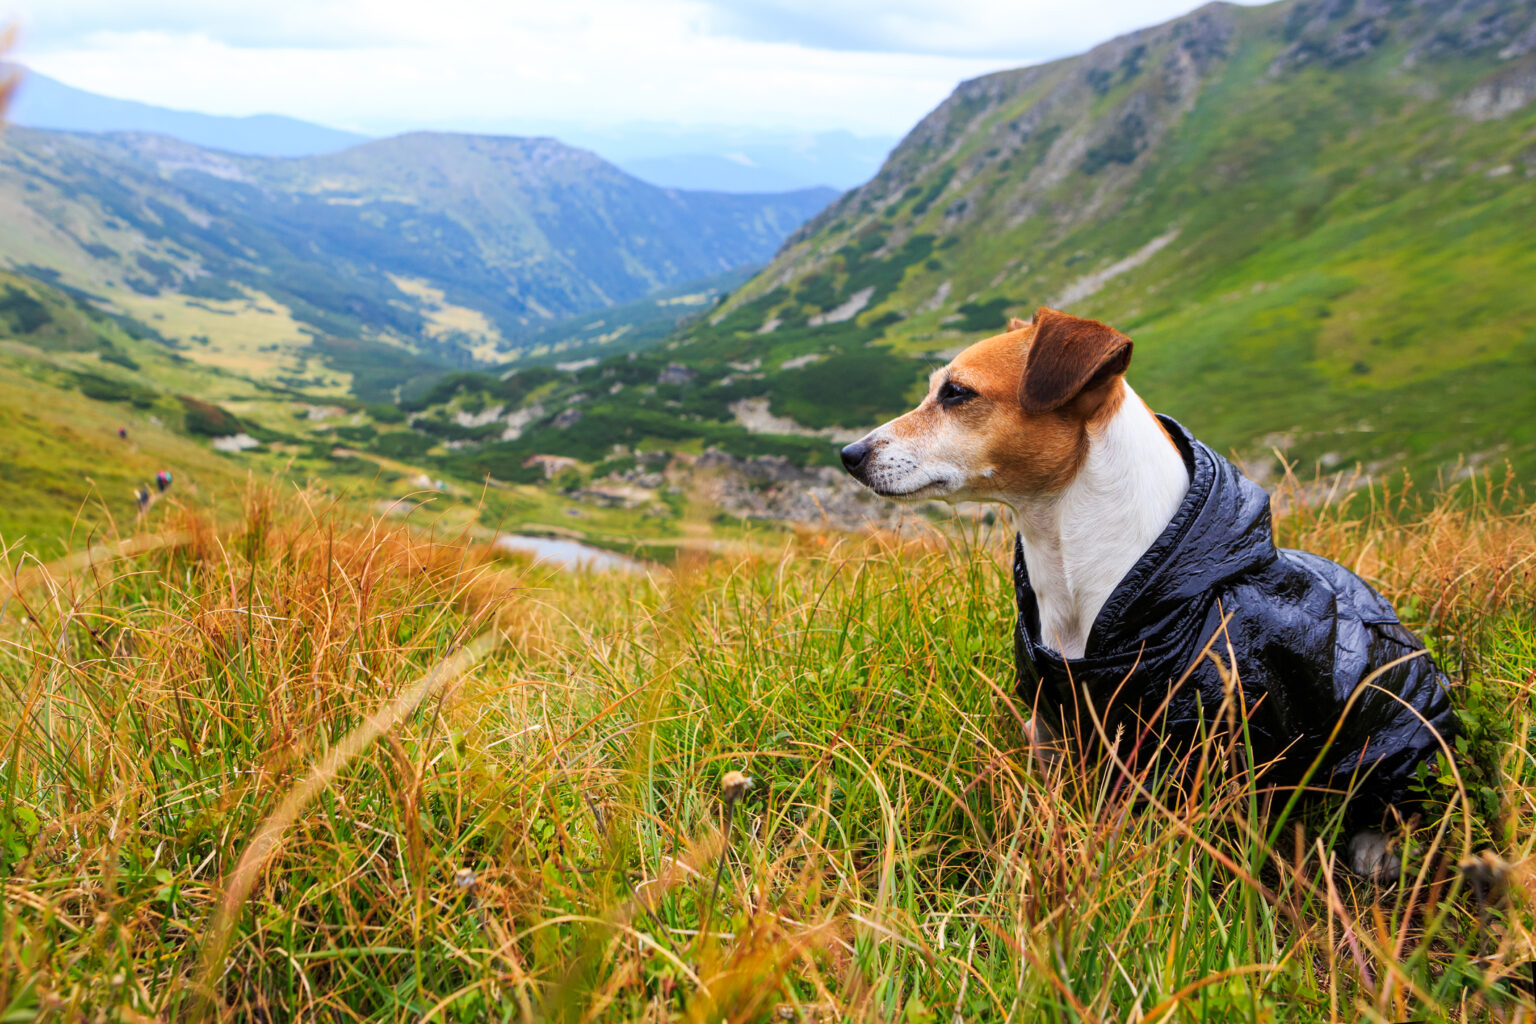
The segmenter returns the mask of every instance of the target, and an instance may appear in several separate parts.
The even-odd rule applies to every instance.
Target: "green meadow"
[[[1519,1003],[1500,966],[1531,959],[1535,796],[1536,522],[1517,496],[1482,485],[1439,500],[1371,493],[1281,519],[1280,540],[1343,559],[1384,590],[1452,674],[1466,735],[1428,816],[1402,835],[1408,866],[1395,886],[1368,886],[1340,869],[1337,801],[1265,799],[1263,780],[1230,771],[1233,751],[1214,741],[1194,754],[1202,768],[1183,790],[1151,778],[1116,792],[1098,767],[1033,763],[1018,728],[1027,711],[1013,693],[1006,537],[974,520],[860,538],[808,531],[719,555],[688,554],[638,575],[561,572],[495,556],[471,536],[359,515],[326,491],[254,488],[223,514],[167,501],[150,513],[155,548],[13,569],[0,642],[5,919],[0,924],[0,1002],[6,1020],[1284,1021],[1515,1020]],[[1480,852],[1493,891],[1477,892],[1457,864]]]

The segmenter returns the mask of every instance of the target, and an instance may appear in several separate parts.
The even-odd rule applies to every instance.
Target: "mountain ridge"
[[[800,132],[715,125],[709,126],[634,123],[598,128],[536,122],[540,130],[509,132],[487,124],[454,134],[538,136],[551,135],[579,148],[588,149],[641,180],[662,188],[738,193],[779,193],[819,187],[846,188],[867,180],[895,139],[856,136],[846,131]],[[0,78],[11,69],[25,85],[8,110],[9,121],[27,127],[89,133],[145,133],[165,135],[207,148],[242,155],[289,157],[327,154],[384,136],[362,134],[277,114],[226,116],[170,108],[112,97],[71,86],[18,64],[0,62]]]
[[[13,228],[0,242],[0,261],[54,275],[56,282],[93,294],[140,319],[182,324],[166,331],[181,343],[227,335],[233,314],[261,339],[255,345],[231,343],[226,364],[261,362],[252,350],[274,345],[287,354],[310,346],[309,337],[332,336],[400,346],[458,364],[516,356],[518,340],[569,316],[639,299],[650,293],[763,261],[790,230],[834,195],[829,189],[763,196],[661,189],[640,181],[592,153],[552,140],[418,132],[315,157],[267,158],[219,152],[171,138],[140,133],[82,134],[13,127],[0,148],[0,204]],[[218,345],[192,352],[211,359]]]
[[[14,124],[55,130],[88,132],[136,131],[173,136],[204,147],[249,155],[292,157],[328,152],[366,140],[369,136],[278,114],[235,116],[213,115],[117,98],[79,89],[20,65],[0,65],[0,75],[7,67],[20,72],[20,82],[6,115]]]

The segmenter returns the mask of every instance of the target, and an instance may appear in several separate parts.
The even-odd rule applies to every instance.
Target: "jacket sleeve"
[[[1360,818],[1384,814],[1390,804],[1407,813],[1415,803],[1413,784],[1419,762],[1436,763],[1435,754],[1454,739],[1456,719],[1449,700],[1449,681],[1419,640],[1402,625],[1389,603],[1350,571],[1318,556],[1303,555],[1300,560],[1333,591],[1337,609],[1334,623],[1331,680],[1337,711],[1325,721],[1326,729],[1344,717],[1328,761],[1332,763],[1332,785],[1341,789],[1354,784],[1358,800],[1352,814]]]

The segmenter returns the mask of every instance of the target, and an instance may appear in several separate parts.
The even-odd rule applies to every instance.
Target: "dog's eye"
[[[976,392],[965,386],[952,381],[946,381],[940,388],[937,394],[936,399],[939,404],[947,408],[955,407],[975,397]]]

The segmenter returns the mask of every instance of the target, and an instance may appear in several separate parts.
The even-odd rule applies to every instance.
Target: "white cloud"
[[[793,127],[802,130],[846,129],[868,135],[902,133],[965,77],[1067,53],[1116,33],[1178,13],[1191,0],[1039,0],[1031,5],[990,0],[769,0],[570,0],[488,3],[471,0],[274,0],[261,5],[157,0],[23,0],[21,60],[71,85],[119,97],[222,114],[276,112],[376,133],[418,127],[557,130],[560,124],[603,126],[641,121]]]
[[[718,0],[705,0],[710,29],[740,38],[792,42],[814,47],[837,50],[984,56],[1022,63],[1071,54],[1123,32],[1168,20],[1192,9],[1188,0],[950,0]]]

